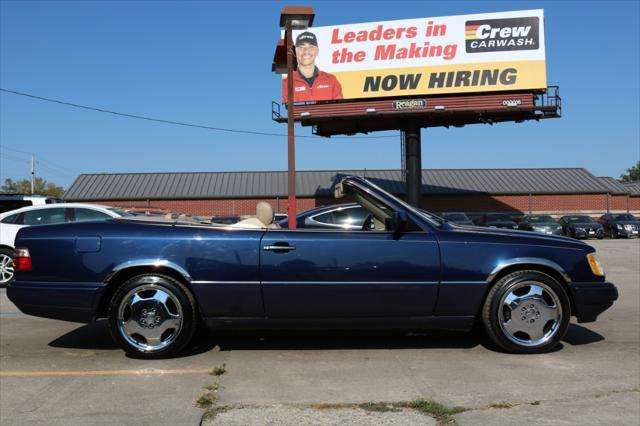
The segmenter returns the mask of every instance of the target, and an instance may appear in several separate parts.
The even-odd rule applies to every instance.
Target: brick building
[[[578,213],[599,216],[610,211],[640,213],[640,184],[623,184],[610,177],[596,177],[583,168],[545,168],[539,169],[456,169],[422,170],[422,207],[433,212],[461,211],[474,213],[500,211],[524,213],[542,213],[556,215]],[[83,174],[76,179],[64,196],[65,201],[90,202],[119,206],[150,205],[201,216],[254,214],[258,201],[269,201],[277,212],[287,212],[287,172],[205,172],[200,173],[140,173],[118,174]],[[403,174],[402,170],[350,170],[346,171],[298,171],[297,176],[297,209],[301,211],[321,205],[334,203],[333,188],[342,175],[362,175],[393,194],[404,196]]]

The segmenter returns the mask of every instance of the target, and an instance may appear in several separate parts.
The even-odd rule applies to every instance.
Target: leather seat
[[[274,212],[273,208],[269,203],[265,202],[259,202],[256,207],[256,216],[254,217],[248,218],[231,225],[232,227],[251,228],[263,228],[276,229],[280,227],[274,222]]]

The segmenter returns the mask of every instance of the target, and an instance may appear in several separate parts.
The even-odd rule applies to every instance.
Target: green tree
[[[36,195],[43,195],[61,197],[65,192],[63,187],[59,186],[52,182],[49,182],[42,178],[36,177],[34,186]],[[0,193],[10,193],[31,194],[31,182],[29,179],[25,179],[14,181],[8,177],[0,188]]]
[[[638,163],[634,166],[626,170],[626,173],[621,175],[620,178],[623,182],[636,182],[640,181],[640,161],[638,161]]]

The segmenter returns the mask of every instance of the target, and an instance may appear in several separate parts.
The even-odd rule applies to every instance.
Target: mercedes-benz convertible
[[[533,234],[529,232],[456,225],[411,206],[361,177],[345,177],[335,184],[335,195],[359,203],[369,214],[361,229],[280,229],[273,221],[273,209],[267,203],[259,203],[256,217],[227,226],[122,218],[103,221],[38,226],[21,229],[16,237],[15,280],[7,290],[8,296],[25,314],[84,323],[107,317],[113,338],[126,352],[145,359],[173,356],[185,348],[201,321],[213,330],[224,328],[373,328],[469,330],[480,321],[491,339],[502,349],[514,353],[539,353],[553,349],[565,335],[572,315],[580,322],[592,322],[618,298],[616,287],[607,281],[593,247],[570,238]]]

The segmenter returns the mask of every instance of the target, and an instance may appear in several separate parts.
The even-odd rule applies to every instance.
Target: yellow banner
[[[547,86],[545,60],[531,61],[501,62],[406,68],[380,69],[365,71],[355,71],[337,72],[331,73],[337,78],[341,85],[344,99],[370,98],[412,95],[425,96],[429,95],[453,93],[472,93],[496,91],[545,89]]]

